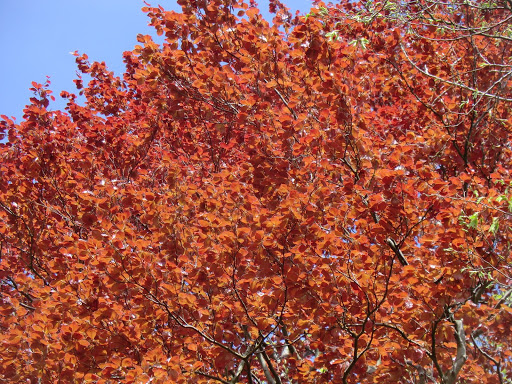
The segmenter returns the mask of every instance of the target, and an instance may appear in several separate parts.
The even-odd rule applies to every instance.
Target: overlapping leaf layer
[[[319,4],[306,16],[292,16],[280,2],[270,1],[274,20],[269,24],[254,6],[232,0],[182,1],[182,14],[149,7],[145,9],[164,43],[158,45],[148,36],[139,36],[140,46],[125,54],[127,69],[122,78],[115,77],[103,63],[89,63],[85,54],[76,58],[80,71],[91,81],[75,80],[86,105],[79,105],[74,94],[62,92],[69,101],[65,111],[50,111],[51,92],[46,85],[33,84],[35,95],[19,125],[3,116],[0,149],[0,328],[0,382],[193,383],[366,383],[504,383],[511,379],[511,206],[511,70],[510,3],[458,2],[443,3],[413,2]]]

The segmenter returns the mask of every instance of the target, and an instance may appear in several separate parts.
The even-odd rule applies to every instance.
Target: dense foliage
[[[431,0],[319,3],[306,15],[291,15],[279,1],[269,2],[274,21],[267,23],[255,6],[235,0],[180,0],[182,14],[151,7],[145,9],[163,42],[159,45],[148,36],[139,36],[140,46],[125,54],[126,73],[119,79],[102,63],[89,63],[85,54],[76,57],[82,77],[75,81],[86,102],[81,106],[74,93],[61,92],[68,101],[66,111],[51,111],[51,89],[34,83],[34,96],[19,125],[3,115],[0,128],[0,381],[16,383],[214,383],[510,383],[512,379],[511,237],[512,5],[510,1],[455,0],[446,3]]]

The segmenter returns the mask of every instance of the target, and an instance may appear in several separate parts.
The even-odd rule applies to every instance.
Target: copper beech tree
[[[271,23],[263,18],[255,4],[232,0],[180,0],[182,14],[148,6],[145,10],[162,41],[139,35],[140,45],[125,54],[126,72],[118,78],[102,63],[90,63],[85,55],[76,55],[80,76],[75,82],[86,103],[80,104],[75,93],[61,92],[68,101],[64,111],[52,111],[50,86],[34,83],[32,100],[19,124],[2,116],[0,154],[0,382],[13,383],[370,383],[510,383],[512,379],[511,289],[512,135],[512,3],[508,0],[342,2],[336,5],[317,4],[307,15],[292,15],[279,1],[270,1]]]

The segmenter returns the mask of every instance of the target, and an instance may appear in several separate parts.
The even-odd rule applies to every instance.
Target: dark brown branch
[[[204,377],[214,380],[218,381],[224,384],[231,384],[231,383],[223,379],[213,375],[211,375],[201,371],[195,371],[195,373]]]
[[[386,242],[391,249],[395,254],[398,259],[403,266],[409,265],[403,254],[396,243],[392,238],[388,238],[386,241]]]

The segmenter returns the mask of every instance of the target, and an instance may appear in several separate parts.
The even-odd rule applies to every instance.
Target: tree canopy
[[[180,0],[181,14],[150,6],[144,8],[162,41],[138,35],[139,46],[124,55],[127,71],[118,78],[105,65],[76,53],[80,76],[74,81],[85,102],[80,104],[77,94],[61,92],[67,103],[65,110],[52,110],[49,84],[33,84],[34,95],[19,124],[2,115],[0,127],[0,381],[16,383],[329,383],[510,383],[512,379],[512,242],[512,124],[512,3],[508,0],[429,0],[356,2],[344,0],[334,5],[317,2],[307,15],[292,14],[278,0],[270,0],[271,22],[264,19],[255,4],[234,0]]]

